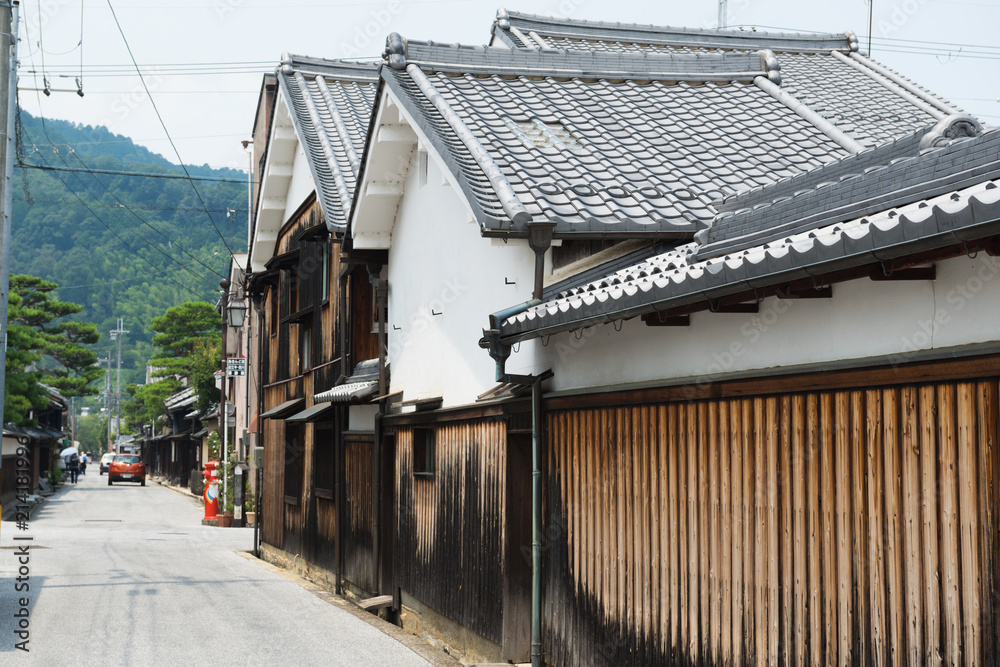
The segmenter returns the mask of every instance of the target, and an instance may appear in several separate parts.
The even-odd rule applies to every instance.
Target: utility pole
[[[112,446],[112,422],[111,417],[112,401],[110,380],[111,372],[111,352],[109,349],[106,361],[107,365],[105,389],[105,412],[108,421],[107,440],[107,452],[110,453],[113,451]]]
[[[13,170],[16,86],[16,67],[18,2],[0,2],[0,130],[2,134],[0,148],[3,152],[4,175],[0,182],[2,191],[0,217],[0,256],[0,416],[2,416],[5,406],[7,332],[9,288],[12,199],[12,174]]]
[[[122,344],[124,337],[129,331],[123,329],[123,318],[118,318],[117,329],[110,331],[111,339],[117,343],[117,375],[115,392],[114,396],[115,418],[115,430],[119,437],[121,436],[120,418],[121,396],[121,358]],[[110,372],[110,354],[109,356],[109,374]]]
[[[718,29],[723,29],[726,27],[727,19],[727,0],[719,0],[718,17]]]

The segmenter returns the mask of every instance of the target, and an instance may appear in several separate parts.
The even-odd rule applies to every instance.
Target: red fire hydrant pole
[[[206,479],[203,495],[205,503],[205,510],[204,519],[217,519],[218,515],[218,500],[219,496],[218,483],[218,470],[219,462],[215,461],[210,461],[205,463],[205,469],[202,473]]]

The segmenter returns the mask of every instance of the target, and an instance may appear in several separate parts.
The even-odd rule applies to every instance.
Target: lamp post
[[[224,319],[222,343],[223,370],[219,412],[220,423],[223,431],[222,437],[224,469],[227,473],[223,475],[223,493],[222,498],[227,498],[228,488],[228,411],[226,405],[229,384],[228,337],[228,327],[238,328],[243,327],[247,307],[242,299],[232,300],[230,290],[231,282],[224,277],[220,282],[223,292],[222,302],[224,310]]]

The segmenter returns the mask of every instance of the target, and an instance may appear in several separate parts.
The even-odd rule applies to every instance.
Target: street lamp
[[[239,328],[243,326],[247,309],[245,302],[242,299],[238,300],[231,298],[226,307],[226,315],[227,323],[230,327]]]

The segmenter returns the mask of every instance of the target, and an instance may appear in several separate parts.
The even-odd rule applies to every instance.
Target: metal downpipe
[[[541,380],[532,384],[532,590],[531,661],[532,667],[544,667],[541,618],[542,592],[542,549],[541,538],[543,530],[541,452],[543,440],[542,398]]]

